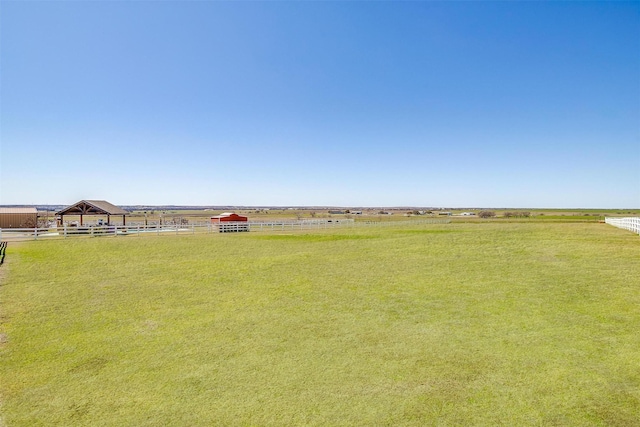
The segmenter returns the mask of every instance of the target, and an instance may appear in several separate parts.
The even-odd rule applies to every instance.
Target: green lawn
[[[15,426],[193,426],[232,425],[403,426],[446,425],[627,426],[640,424],[640,236],[600,223],[524,223],[488,222],[347,229],[290,234],[255,233],[76,239],[11,244],[0,275],[0,425]]]

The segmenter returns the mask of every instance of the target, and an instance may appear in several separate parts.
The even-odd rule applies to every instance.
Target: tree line
[[[505,218],[529,218],[531,215],[531,213],[526,211],[518,211],[512,212],[508,211],[510,212],[505,212],[501,215]],[[493,211],[480,211],[477,215],[481,218],[491,218],[496,217],[496,213]]]

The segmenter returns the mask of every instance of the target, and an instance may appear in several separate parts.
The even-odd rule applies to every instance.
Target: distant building
[[[248,221],[248,217],[239,215],[234,213],[224,213],[216,216],[212,216],[210,219],[212,224],[215,224],[223,222],[244,222]]]
[[[56,214],[59,218],[58,225],[64,225],[64,215],[80,216],[80,226],[83,225],[84,216],[107,216],[107,221],[106,225],[111,225],[111,216],[122,216],[122,225],[126,225],[126,216],[129,215],[129,212],[104,200],[82,200],[57,212]]]
[[[9,208],[0,208],[0,228],[33,228],[37,226],[37,209],[34,207],[11,207]]]
[[[218,215],[210,218],[212,224],[216,224],[217,228],[220,233],[227,232],[247,232],[250,230],[248,222],[248,217],[239,215],[234,213],[225,213]]]

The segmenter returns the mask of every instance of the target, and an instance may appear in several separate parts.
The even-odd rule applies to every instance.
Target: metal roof
[[[37,209],[34,207],[0,207],[0,214],[32,214],[36,213],[37,215]]]
[[[215,216],[211,216],[210,220],[216,220],[220,221],[227,220],[227,222],[230,218],[232,220],[243,221],[247,221],[248,217],[234,213],[223,213],[223,214]]]
[[[210,217],[212,218],[221,218],[233,216],[242,216],[235,213],[224,213],[214,216]]]
[[[83,200],[73,205],[67,207],[56,213],[56,215],[126,215],[130,213],[104,200]]]

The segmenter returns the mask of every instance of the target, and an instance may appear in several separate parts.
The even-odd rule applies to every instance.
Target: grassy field
[[[639,426],[640,402],[640,238],[632,233],[599,223],[524,223],[488,222],[348,229],[309,233],[127,237],[28,242],[11,245],[0,275],[0,425],[15,426],[200,426],[219,425],[416,426],[441,425]]]

